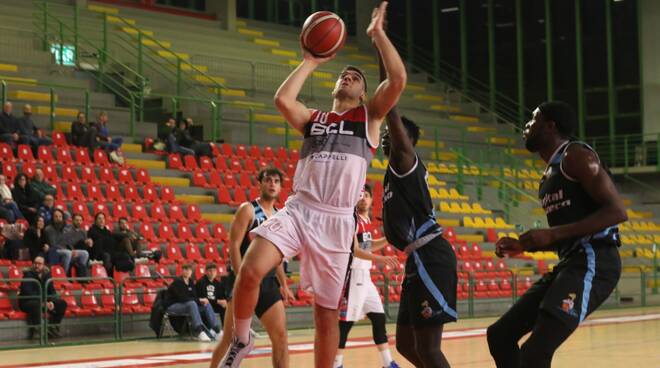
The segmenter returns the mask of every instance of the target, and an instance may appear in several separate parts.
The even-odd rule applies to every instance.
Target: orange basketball
[[[309,16],[304,23],[300,37],[302,45],[309,52],[318,57],[327,57],[333,55],[344,45],[347,34],[345,25],[342,19],[337,15],[328,11],[319,11]]]

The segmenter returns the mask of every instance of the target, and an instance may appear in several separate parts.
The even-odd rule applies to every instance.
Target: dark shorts
[[[456,258],[451,246],[441,235],[408,256],[405,269],[406,275],[403,282],[397,324],[419,326],[439,325],[456,321],[458,317],[456,311],[457,280],[456,265]]]
[[[521,318],[533,318],[537,314],[539,309],[546,311],[561,320],[570,328],[575,329],[585,318],[599,307],[610,295],[615,288],[621,275],[621,262],[618,250],[615,245],[599,243],[597,240],[587,243],[560,262],[552,271],[547,273],[530,288],[514,305],[511,310],[521,315]]]
[[[276,277],[266,276],[262,281],[260,287],[259,296],[255,310],[255,315],[259,318],[271,307],[278,302],[282,300],[282,297],[280,291],[280,285]],[[232,273],[227,276],[229,279],[228,285],[232,285],[226,291],[226,297],[228,301],[231,301],[233,297],[233,287],[235,280],[235,275]]]

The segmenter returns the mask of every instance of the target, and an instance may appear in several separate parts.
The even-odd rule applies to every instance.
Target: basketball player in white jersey
[[[372,262],[383,263],[393,268],[398,266],[398,261],[396,257],[385,257],[374,254],[386,245],[387,241],[379,230],[377,225],[371,222],[369,213],[373,202],[372,192],[370,184],[365,184],[363,194],[356,208],[358,219],[358,226],[355,243],[355,256],[351,264],[351,271],[340,309],[340,319],[339,324],[340,334],[339,349],[334,361],[334,368],[343,368],[343,351],[346,346],[348,335],[354,323],[366,317],[372,322],[372,336],[378,350],[384,368],[399,368],[398,364],[393,360],[390,352],[386,327],[386,317],[383,305],[377,288],[371,279],[371,272]]]
[[[338,310],[356,228],[354,213],[366,176],[366,172],[379,141],[380,127],[388,111],[397,103],[406,83],[407,76],[403,62],[383,29],[387,2],[383,2],[373,13],[367,32],[382,57],[387,75],[370,100],[366,101],[366,87],[364,75],[356,67],[347,67],[340,75],[334,90],[332,111],[326,112],[308,108],[296,99],[305,81],[317,67],[331,59],[315,57],[306,52],[302,62],[283,83],[275,94],[275,104],[290,125],[305,136],[294,179],[293,191],[284,208],[253,231],[255,237],[245,256],[235,285],[234,296],[234,339],[220,366],[224,368],[237,367],[253,347],[254,342],[249,333],[252,316],[257,302],[261,280],[269,271],[286,259],[301,255],[301,276],[300,287],[314,294],[315,348],[315,368],[332,368],[339,340]]]

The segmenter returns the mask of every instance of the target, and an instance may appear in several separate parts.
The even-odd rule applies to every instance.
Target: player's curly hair
[[[265,178],[263,177],[277,175],[282,182],[283,178],[283,173],[277,168],[272,166],[268,166],[268,167],[263,168],[258,172],[257,177],[258,182],[260,182]]]

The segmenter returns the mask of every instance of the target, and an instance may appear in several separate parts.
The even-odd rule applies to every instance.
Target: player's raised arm
[[[302,133],[305,125],[311,118],[311,110],[298,100],[298,96],[306,80],[318,66],[332,59],[334,55],[327,58],[319,58],[315,57],[303,49],[304,58],[302,62],[287,78],[278,89],[274,97],[274,102],[277,108],[290,125],[295,129]]]
[[[367,107],[369,114],[369,135],[372,141],[377,141],[380,131],[380,126],[389,111],[398,101],[406,85],[407,75],[404,64],[396,49],[387,36],[383,26],[386,16],[387,1],[384,1],[379,7],[374,10],[371,23],[367,29],[367,33],[371,38],[380,55],[385,71],[387,77],[380,84],[377,88],[372,99],[368,102]]]

